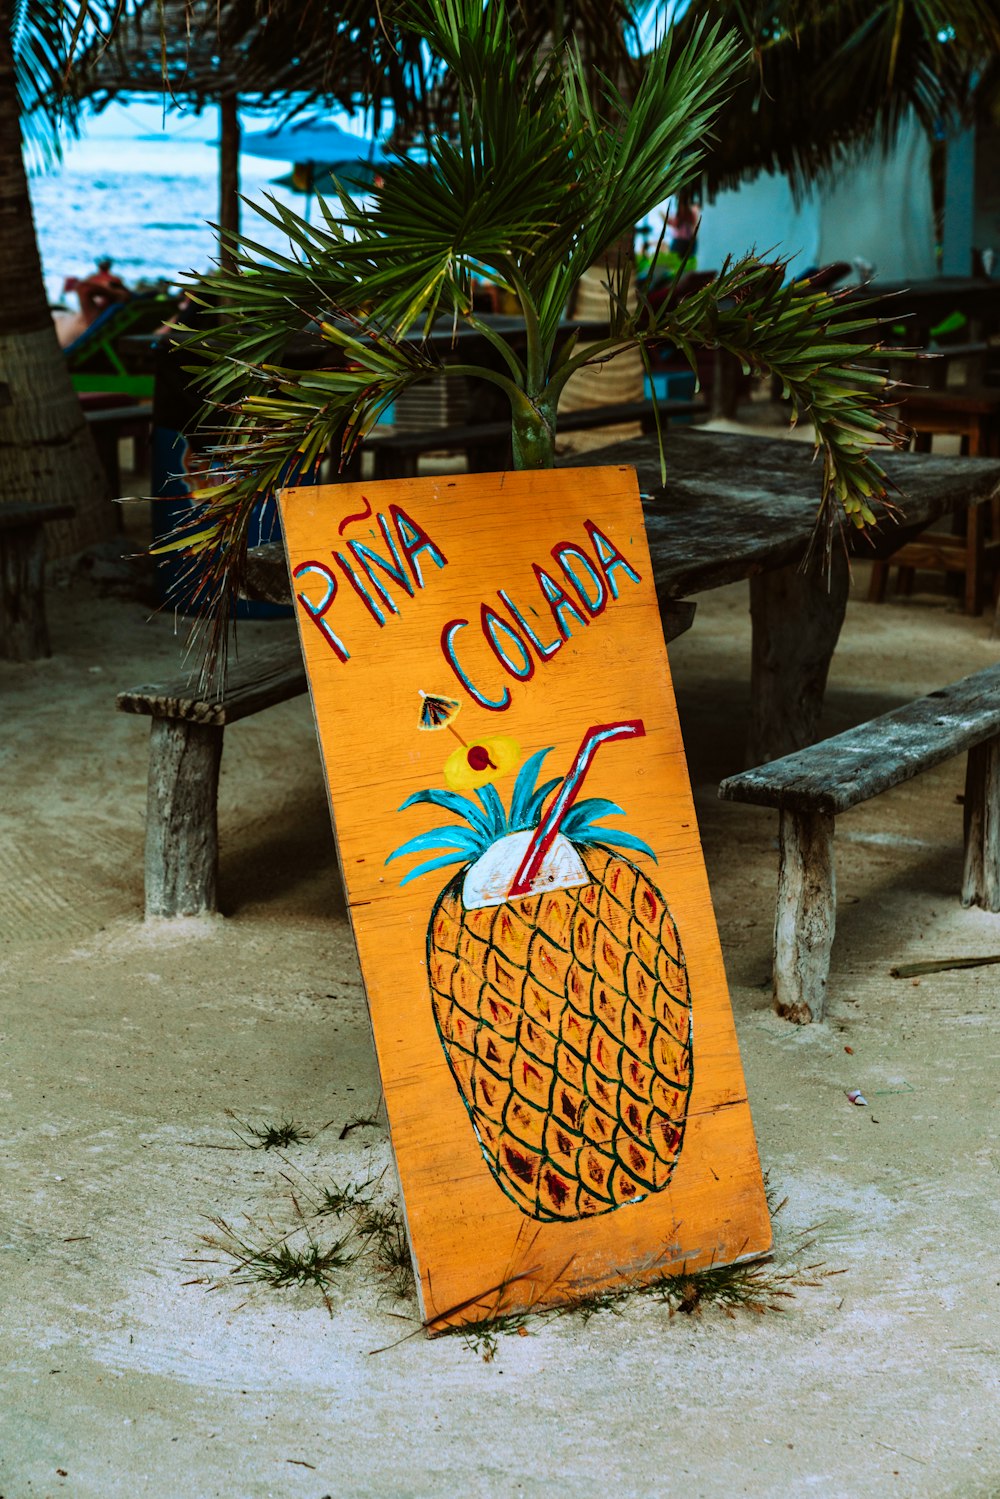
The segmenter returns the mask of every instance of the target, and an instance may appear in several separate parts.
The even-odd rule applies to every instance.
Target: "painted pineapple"
[[[431,803],[454,813],[467,823],[429,831],[410,840],[389,857],[440,851],[411,871],[402,883],[453,862],[465,866],[440,892],[431,917],[426,947],[435,1023],[492,1175],[523,1212],[538,1220],[571,1220],[610,1211],[666,1187],[681,1151],[692,1076],[690,991],[677,931],[658,888],[618,848],[656,857],[647,845],[628,832],[598,826],[623,809],[604,799],[573,801],[599,738],[625,737],[614,727],[590,732],[568,776],[535,786],[547,749],[532,755],[517,777],[508,813],[492,784],[476,788],[478,803],[449,791],[421,790],[402,804]],[[532,864],[529,893],[522,893],[527,865]],[[543,803],[556,792],[544,818]]]

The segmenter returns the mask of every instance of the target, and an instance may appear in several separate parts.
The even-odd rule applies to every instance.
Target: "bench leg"
[[[799,1025],[823,1018],[835,923],[835,871],[833,849],[834,817],[820,813],[799,814],[785,810],[781,811],[779,880],[774,937],[774,1000],[777,1013]]]
[[[418,470],[418,459],[416,453],[402,453],[376,449],[374,457],[373,481],[383,481],[416,477]]]
[[[889,562],[882,560],[876,560],[872,566],[868,597],[868,602],[880,604],[884,602],[891,568]]]
[[[753,637],[751,672],[751,722],[746,761],[751,766],[765,763],[813,743],[817,737],[828,670],[844,619],[849,587],[848,564],[842,552],[835,549],[828,584],[821,576],[792,565],[757,575],[749,580]]]
[[[513,466],[512,447],[510,437],[479,442],[469,442],[466,446],[466,465],[469,473],[488,473],[508,470]]]
[[[976,905],[993,912],[1000,912],[1000,739],[995,739],[971,749],[968,755],[964,809],[965,815],[965,860],[961,900],[964,907]]]
[[[217,796],[224,730],[220,727],[153,717],[151,728],[145,855],[145,917],[174,917],[211,913],[217,909],[218,836],[217,829]]]
[[[43,524],[11,527],[0,534],[0,657],[22,663],[51,655],[44,605],[44,571],[45,541]]]

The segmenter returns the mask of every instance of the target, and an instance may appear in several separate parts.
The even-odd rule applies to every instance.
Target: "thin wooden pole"
[[[220,265],[226,271],[234,269],[234,257],[227,241],[227,235],[238,233],[240,228],[239,169],[239,155],[241,135],[238,113],[238,96],[234,93],[224,95],[219,101],[220,123],[219,175]]]

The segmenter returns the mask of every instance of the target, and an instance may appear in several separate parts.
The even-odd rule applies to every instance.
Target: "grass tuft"
[[[404,1300],[415,1294],[415,1280],[405,1227],[397,1208],[393,1204],[377,1208],[369,1205],[359,1220],[359,1231],[365,1236],[377,1272],[382,1276],[397,1299]]]
[[[414,1296],[414,1279],[404,1224],[396,1204],[377,1201],[375,1195],[381,1185],[383,1173],[362,1182],[317,1186],[289,1161],[284,1162],[297,1177],[281,1172],[290,1188],[286,1199],[292,1209],[292,1223],[282,1232],[271,1223],[262,1228],[247,1218],[247,1227],[238,1229],[222,1217],[210,1218],[213,1232],[202,1237],[202,1245],[230,1264],[226,1275],[207,1282],[213,1290],[230,1280],[235,1284],[261,1283],[276,1288],[317,1288],[328,1311],[332,1315],[331,1294],[344,1272],[365,1259],[397,1299],[404,1300]],[[313,1230],[317,1220],[337,1220],[333,1238],[320,1239]],[[217,1264],[221,1260],[201,1257],[194,1263]]]
[[[792,1236],[779,1250],[764,1258],[688,1271],[684,1268],[650,1280],[624,1277],[617,1285],[582,1297],[567,1305],[534,1308],[505,1315],[498,1310],[479,1321],[446,1329],[489,1364],[496,1358],[503,1335],[528,1336],[531,1324],[569,1316],[585,1323],[600,1312],[621,1315],[636,1297],[666,1306],[670,1319],[677,1315],[700,1316],[705,1309],[717,1308],[731,1319],[742,1313],[757,1315],[787,1311],[799,1288],[820,1286],[828,1278],[846,1273],[806,1259],[815,1246],[815,1228]],[[765,1188],[773,1221],[787,1204],[787,1197],[776,1204],[766,1177]],[[512,1282],[505,1282],[496,1291],[495,1308],[501,1308]]]
[[[282,1149],[307,1142],[313,1136],[294,1121],[284,1120],[279,1124],[253,1125],[243,1120],[232,1111],[227,1109],[225,1114],[241,1128],[232,1130],[247,1148],[265,1150]]]
[[[289,1231],[277,1237],[262,1234],[252,1223],[245,1230],[238,1230],[221,1217],[211,1219],[215,1232],[202,1238],[203,1244],[233,1262],[227,1273],[234,1284],[263,1283],[276,1289],[314,1287],[319,1290],[327,1310],[332,1315],[330,1293],[334,1286],[336,1273],[352,1265],[358,1257],[359,1250],[349,1243],[350,1234],[324,1245],[314,1236],[297,1202],[292,1198],[299,1219]],[[213,1263],[202,1259],[199,1263]]]
[[[195,1281],[215,1289],[231,1276],[233,1284],[260,1283],[276,1288],[316,1289],[332,1317],[331,1294],[344,1272],[364,1261],[398,1301],[414,1300],[415,1285],[406,1230],[398,1204],[380,1196],[385,1171],[358,1182],[316,1184],[291,1162],[284,1160],[292,1222],[283,1232],[270,1223],[265,1231],[247,1219],[247,1227],[239,1230],[222,1218],[211,1218],[213,1233],[203,1236],[202,1243],[230,1263],[226,1278],[200,1277]],[[745,1312],[756,1316],[787,1311],[799,1288],[820,1286],[829,1277],[845,1273],[805,1258],[815,1246],[815,1228],[793,1235],[768,1257],[688,1271],[685,1267],[653,1278],[623,1277],[614,1285],[575,1300],[571,1305],[539,1306],[512,1312],[501,1311],[513,1284],[524,1277],[509,1273],[492,1294],[485,1317],[440,1329],[456,1336],[486,1364],[495,1361],[505,1335],[528,1336],[533,1326],[558,1317],[575,1317],[584,1323],[599,1313],[623,1314],[628,1303],[639,1297],[667,1308],[668,1315],[700,1316],[705,1309],[717,1308],[730,1318]],[[258,1143],[253,1148],[277,1148],[271,1137],[279,1127],[257,1130],[231,1115]],[[775,1221],[788,1200],[777,1202],[765,1178],[768,1206]],[[321,1238],[314,1230],[318,1221],[335,1220],[333,1236]],[[293,1124],[279,1126],[296,1140],[304,1137]],[[567,1264],[556,1278],[560,1282],[571,1265]],[[199,1257],[198,1265],[219,1262]],[[452,1312],[472,1309],[469,1304]]]
[[[353,1131],[360,1128],[382,1128],[378,1116],[358,1116],[346,1122],[342,1128],[338,1137],[342,1141]]]

